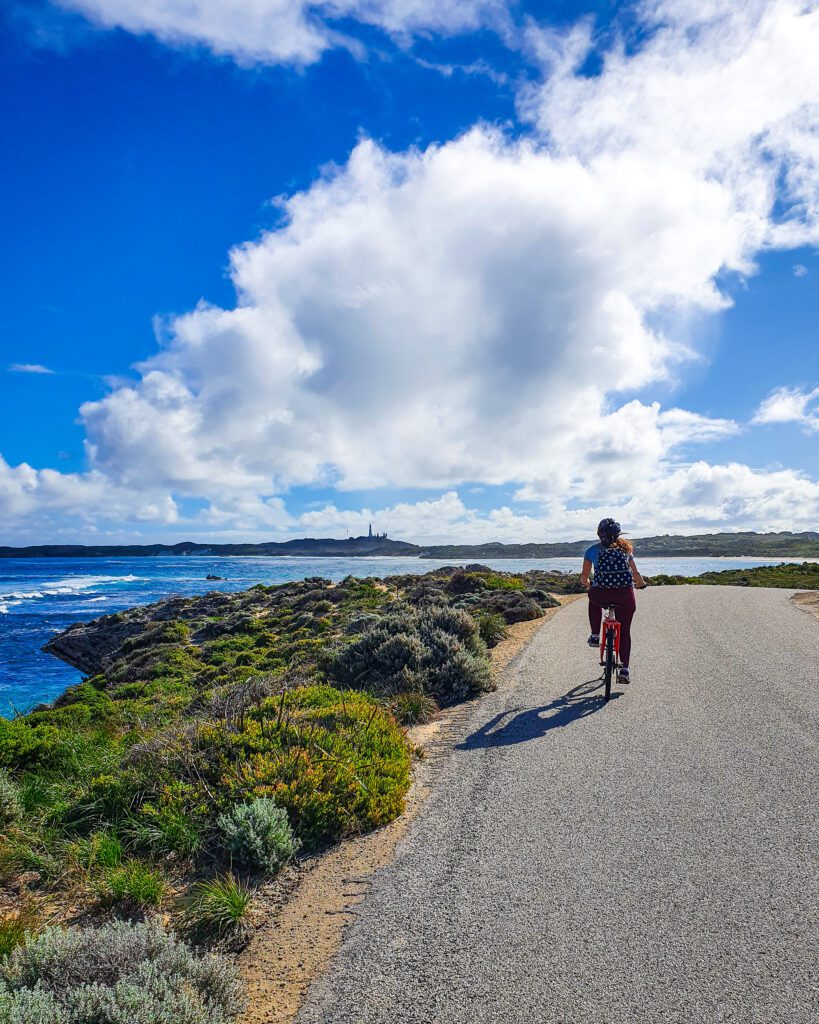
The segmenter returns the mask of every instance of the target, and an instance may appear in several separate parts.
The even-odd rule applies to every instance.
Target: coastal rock
[[[140,659],[134,654],[139,646],[154,650],[163,643],[162,635],[164,627],[173,622],[189,623],[192,643],[244,631],[259,616],[267,614],[270,609],[285,606],[291,607],[306,594],[316,590],[316,580],[295,582],[275,587],[256,586],[246,591],[235,593],[211,592],[200,597],[184,598],[176,596],[148,605],[135,607],[85,623],[78,623],[50,639],[42,649],[89,676],[108,671],[110,667],[127,653],[129,663],[135,665]]]

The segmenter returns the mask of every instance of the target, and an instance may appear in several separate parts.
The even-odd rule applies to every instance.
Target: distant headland
[[[20,547],[0,546],[0,558],[60,557],[65,558],[164,556],[370,557],[383,556],[413,556],[428,559],[531,558],[575,557],[581,555],[592,541],[588,538],[570,542],[509,544],[502,543],[423,545],[390,539],[386,533],[373,533],[371,528],[368,535],[343,539],[305,538],[279,542],[219,544],[188,542],[175,544],[125,545],[79,545],[49,544]],[[819,531],[767,533],[744,532],[704,534],[689,536],[665,535],[634,539],[635,553],[647,557],[768,557],[795,558],[819,557]]]

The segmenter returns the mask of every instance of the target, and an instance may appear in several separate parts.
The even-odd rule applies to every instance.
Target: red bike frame
[[[621,623],[612,617],[610,618],[603,617],[601,625],[600,665],[605,665],[605,654],[607,633],[611,630],[614,632],[613,645],[615,664],[619,664],[620,638]],[[607,612],[612,610],[607,608]]]

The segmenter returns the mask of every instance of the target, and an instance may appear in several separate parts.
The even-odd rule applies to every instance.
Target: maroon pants
[[[630,656],[631,642],[630,629],[633,616],[636,610],[634,587],[605,588],[592,586],[589,591],[589,619],[592,633],[599,636],[603,609],[610,606],[614,607],[616,619],[620,622],[620,660],[623,666],[628,667]]]

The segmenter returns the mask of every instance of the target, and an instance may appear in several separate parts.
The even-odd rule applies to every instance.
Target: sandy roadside
[[[793,595],[792,600],[796,605],[819,619],[819,592],[804,592]]]
[[[326,969],[342,941],[345,926],[355,917],[355,907],[366,895],[371,875],[390,861],[397,846],[433,786],[437,769],[446,757],[459,723],[471,710],[472,702],[443,711],[434,722],[408,730],[408,737],[421,754],[414,765],[413,779],[404,815],[380,830],[346,842],[287,871],[258,894],[254,916],[255,934],[239,958],[239,966],[247,985],[249,1007],[242,1019],[243,1024],[291,1024],[312,981]],[[560,608],[553,608],[541,618],[511,625],[510,636],[491,651],[493,670],[498,677]],[[577,599],[580,595],[558,596],[562,605]]]

